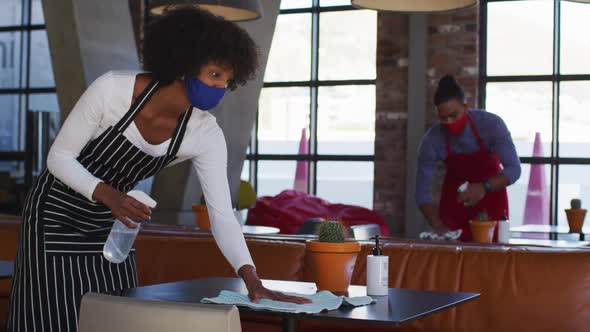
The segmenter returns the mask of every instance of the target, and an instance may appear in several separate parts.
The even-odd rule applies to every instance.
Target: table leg
[[[285,317],[283,321],[283,332],[295,332],[297,328],[297,319],[293,317]]]

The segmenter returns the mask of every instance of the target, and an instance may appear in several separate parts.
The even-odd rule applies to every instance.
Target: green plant
[[[328,221],[321,222],[318,228],[319,242],[325,242],[340,243],[345,241],[347,232],[346,227],[340,221],[326,220]]]
[[[203,193],[200,198],[200,205],[206,205],[205,195],[204,197]]]
[[[574,209],[580,209],[582,204],[580,199],[572,199],[570,202],[571,208]]]
[[[486,210],[478,212],[478,214],[475,220],[478,221],[490,221],[490,218],[487,212],[488,211],[484,211]]]

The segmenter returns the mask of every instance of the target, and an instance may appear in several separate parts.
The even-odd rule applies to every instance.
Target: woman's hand
[[[308,299],[300,297],[287,295],[282,293],[265,288],[259,278],[254,268],[249,265],[244,265],[239,269],[238,273],[244,281],[248,290],[249,296],[253,303],[257,303],[264,298],[278,301],[289,302],[300,304],[310,303],[311,301]]]
[[[482,183],[470,183],[465,191],[458,195],[458,201],[468,206],[472,206],[478,203],[485,196],[486,192],[484,187]]]
[[[96,188],[93,194],[93,198],[105,204],[111,211],[113,216],[130,228],[135,228],[138,226],[134,223],[129,221],[128,219],[135,221],[137,223],[150,220],[151,216],[151,209],[132,197],[127,195],[104,183],[100,183]]]
[[[287,295],[279,292],[268,289],[261,285],[253,291],[249,291],[249,296],[252,301],[253,302],[258,304],[259,300],[264,298],[273,300],[277,301],[290,302],[298,304],[304,304],[312,302],[308,299],[301,297]]]
[[[450,229],[439,221],[436,224],[432,225],[432,227],[435,233],[441,236],[444,236],[448,231],[449,233]]]

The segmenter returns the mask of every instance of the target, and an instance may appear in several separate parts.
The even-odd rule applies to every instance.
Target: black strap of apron
[[[119,132],[123,132],[131,123],[143,107],[153,95],[159,86],[159,81],[153,80],[148,84],[137,98],[129,110],[119,121],[115,126],[115,129]],[[177,124],[166,154],[168,156],[175,156],[178,151],[184,136],[185,131],[193,109],[192,105],[189,105],[189,107],[182,117],[180,117]]]
[[[127,113],[123,116],[115,126],[115,129],[119,132],[123,132],[135,118],[139,112],[143,107],[149,100],[153,95],[159,86],[159,81],[153,80],[146,87],[136,99],[134,103],[130,108]]]
[[[168,156],[175,156],[177,153],[182,142],[187,126],[189,120],[192,113],[193,107],[191,104],[185,113],[181,119],[180,119],[170,142],[167,153]]]

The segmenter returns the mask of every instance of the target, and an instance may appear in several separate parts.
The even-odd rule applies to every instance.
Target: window
[[[375,11],[354,9],[348,0],[282,0],[265,75],[265,83],[260,97],[257,121],[243,175],[250,174],[259,195],[275,195],[286,189],[293,189],[298,165],[306,169],[308,176],[307,191],[331,202],[352,204],[373,208],[373,180],[374,148],[377,15]],[[305,137],[304,149],[300,148],[302,137]]]
[[[50,142],[55,137],[60,120],[54,81],[41,0],[8,0],[3,2],[0,14],[0,172],[3,178],[24,186],[25,190],[32,182],[33,177],[44,167],[46,153]],[[0,185],[0,190],[8,190],[4,186]],[[10,187],[9,192],[16,189]]]
[[[489,0],[481,3],[483,34],[485,50],[482,72],[484,76],[481,101],[487,110],[501,115],[510,130],[523,166],[521,178],[508,189],[510,204],[511,220],[516,226],[522,223],[546,223],[567,225],[564,209],[569,207],[570,198],[580,198],[587,203],[590,199],[590,159],[590,118],[587,114],[590,107],[590,98],[587,93],[590,89],[590,40],[584,35],[590,28],[590,6],[586,4],[556,0],[527,1]],[[547,220],[525,220],[527,198],[536,195],[546,195]],[[532,187],[545,181],[545,190],[537,191]]]

